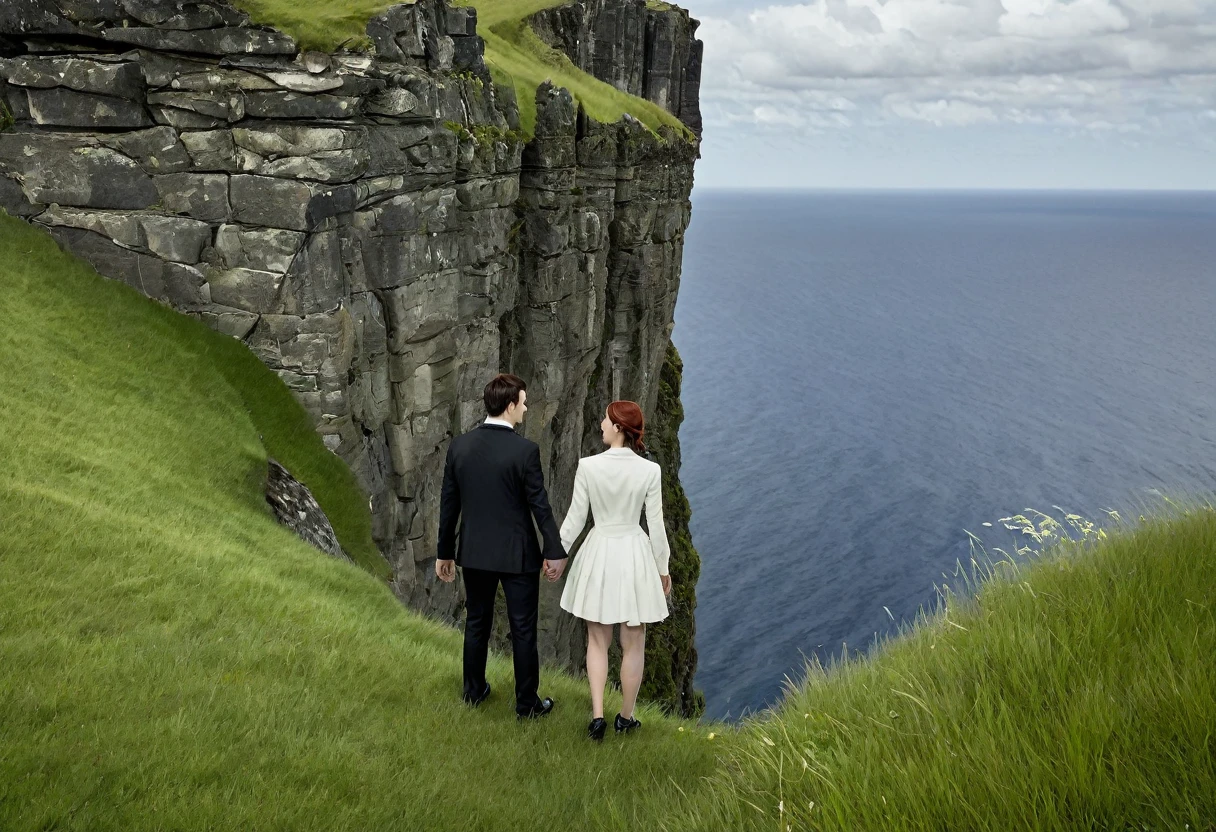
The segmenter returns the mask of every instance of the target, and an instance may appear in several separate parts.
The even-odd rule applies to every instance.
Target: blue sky
[[[703,187],[1216,189],[1216,0],[820,0],[800,4],[751,0],[684,0],[683,4],[702,22],[699,35],[707,47],[701,97],[706,129],[697,182]]]

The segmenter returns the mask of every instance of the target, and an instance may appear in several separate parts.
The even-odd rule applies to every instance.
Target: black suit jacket
[[[462,567],[509,573],[540,572],[543,559],[566,559],[544,485],[539,446],[505,426],[485,424],[452,440],[447,454],[441,496],[438,541],[438,558],[456,561]],[[544,540],[544,550],[538,543],[533,518]]]

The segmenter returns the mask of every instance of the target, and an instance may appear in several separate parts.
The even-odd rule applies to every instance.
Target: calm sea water
[[[703,559],[698,612],[699,686],[706,692],[711,717],[736,716],[777,701],[785,675],[799,676],[805,657],[865,648],[934,602],[934,585],[969,556],[966,529],[1003,548],[1013,537],[995,521],[1028,507],[1051,512],[1054,505],[1100,520],[1103,508],[1133,509],[1166,493],[1211,494],[1216,488],[1216,194],[837,193],[759,194],[697,191],[673,336],[684,358],[683,478],[693,506],[693,536]]]

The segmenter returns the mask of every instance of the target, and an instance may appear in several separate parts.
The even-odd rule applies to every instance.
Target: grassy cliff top
[[[850,830],[946,830],[1211,829],[1216,817],[1216,611],[1216,512],[1209,503],[1099,534],[1078,518],[1068,532],[1081,542],[1064,543],[1057,522],[1033,514],[1010,523],[1044,535],[1047,553],[1019,566],[1003,560],[985,576],[973,599],[952,599],[945,610],[862,661],[810,672],[770,718],[755,723],[732,751],[732,763],[715,785],[716,801],[696,805],[688,828],[713,829],[780,828]]]
[[[275,394],[296,420],[288,391],[252,358],[235,374],[243,348],[109,280],[58,250],[46,234],[0,214],[0,796],[0,829],[159,830],[163,829],[692,830],[1208,829],[1216,815],[1216,516],[1208,506],[1053,550],[1020,569],[1002,565],[978,590],[862,660],[810,675],[773,713],[735,727],[681,723],[644,709],[642,732],[595,747],[582,738],[590,703],[582,680],[546,669],[541,689],[560,703],[553,717],[533,725],[515,723],[510,660],[495,654],[488,669],[495,695],[477,711],[459,704],[461,634],[407,611],[369,571],[324,556],[273,522],[261,493],[268,443],[317,492],[332,517],[352,484],[342,470],[307,462],[321,442],[290,431],[273,440],[274,428],[255,404]],[[350,549],[367,519],[353,508],[342,538]]]
[[[594,119],[610,124],[628,113],[655,130],[667,125],[682,134],[691,135],[678,119],[656,104],[620,91],[577,68],[566,56],[540,41],[525,20],[536,12],[562,4],[566,0],[457,0],[452,4],[475,7],[478,12],[478,31],[486,45],[485,60],[497,84],[514,87],[520,107],[522,128],[530,136],[535,123],[535,93],[539,85],[547,80],[570,91]],[[235,4],[249,12],[256,22],[272,25],[296,38],[303,47],[328,51],[344,43],[364,38],[367,20],[396,3],[383,0],[234,0]]]

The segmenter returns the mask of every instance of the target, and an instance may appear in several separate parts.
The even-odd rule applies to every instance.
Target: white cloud
[[[794,111],[782,110],[770,105],[763,105],[753,109],[752,114],[755,123],[763,125],[781,125],[799,127],[805,125],[805,119]]]
[[[1199,136],[1216,106],[1216,0],[817,0],[806,3],[739,10],[715,3],[714,14],[704,17],[700,35],[706,44],[703,92],[708,123],[745,123],[772,129],[828,129],[907,122],[957,128],[999,123],[1127,134],[1135,132]]]
[[[893,101],[889,110],[899,117],[926,122],[939,126],[949,125],[958,126],[994,122],[998,119],[990,108],[970,103],[966,101],[939,99],[935,101]]]
[[[1097,35],[1126,31],[1130,25],[1128,18],[1118,6],[1108,0],[1074,0],[1066,4],[1055,0],[1004,0],[1005,13],[1000,16],[998,23],[1000,34],[1017,37],[1077,39]]]

